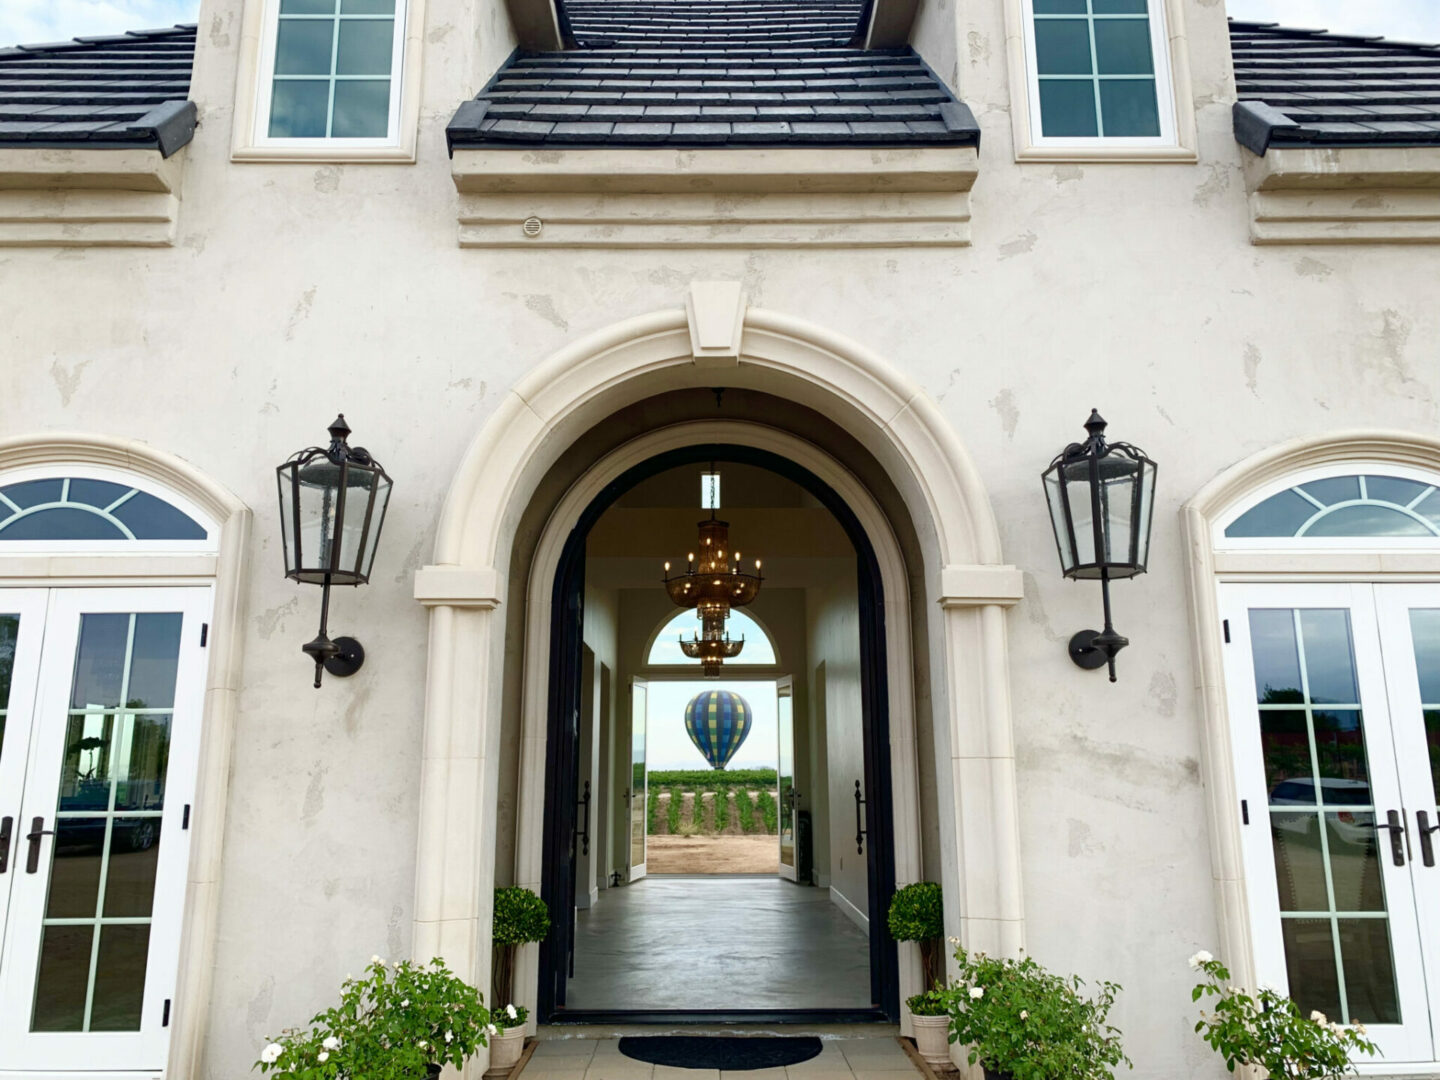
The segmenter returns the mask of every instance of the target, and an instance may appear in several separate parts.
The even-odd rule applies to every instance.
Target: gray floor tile
[[[566,1039],[545,1039],[538,1042],[534,1058],[543,1060],[562,1059],[577,1059],[587,1060],[595,1053],[596,1040]]]

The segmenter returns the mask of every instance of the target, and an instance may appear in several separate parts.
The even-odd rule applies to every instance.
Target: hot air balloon
[[[753,716],[752,708],[739,694],[726,690],[707,690],[696,695],[687,705],[685,711],[685,727],[690,738],[696,747],[716,770],[723,770],[747,737]]]

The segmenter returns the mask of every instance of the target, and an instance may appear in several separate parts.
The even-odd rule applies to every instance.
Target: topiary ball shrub
[[[903,887],[893,895],[889,909],[887,924],[891,935],[897,942],[916,941],[920,946],[924,986],[927,991],[934,987],[939,974],[939,942],[944,932],[942,896],[941,886],[933,882],[916,882]]]
[[[547,905],[531,890],[521,887],[495,889],[492,935],[495,945],[519,945],[543,940],[550,930],[550,914]]]

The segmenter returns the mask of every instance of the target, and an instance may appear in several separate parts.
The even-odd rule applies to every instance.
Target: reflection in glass
[[[1261,704],[1300,703],[1305,699],[1301,687],[1299,660],[1293,613],[1290,609],[1252,609],[1249,613],[1252,649],[1258,700]]]
[[[9,709],[9,701],[15,653],[17,645],[20,615],[0,614],[0,756],[3,756],[6,726]]]
[[[1299,614],[1304,650],[1309,699],[1313,703],[1358,704],[1358,694],[1352,648],[1349,612],[1343,609],[1304,609]]]
[[[149,917],[152,913],[159,854],[159,842],[162,823],[159,817],[115,817],[110,837],[102,915],[108,918],[135,917]]]
[[[632,686],[631,733],[631,767],[632,771],[630,840],[631,846],[630,863],[631,867],[643,865],[646,859],[646,832],[648,812],[648,781],[646,771],[647,688],[644,684]]]
[[[1332,927],[1329,919],[1283,919],[1281,924],[1286,956],[1288,982],[1291,995],[1304,1015],[1317,1009],[1332,1019],[1341,1016],[1338,973],[1336,966]]]
[[[31,1030],[36,1032],[83,1031],[85,1023],[85,1005],[88,987],[94,927],[87,925],[47,925],[43,929]]]
[[[1369,1024],[1398,1024],[1402,1020],[1394,971],[1388,919],[1339,919],[1337,925],[1345,981],[1347,1012],[1346,1022],[1359,1022]]]
[[[1225,537],[1356,537],[1407,537],[1426,538],[1440,535],[1440,502],[1430,484],[1398,477],[1349,475],[1313,481],[1282,491],[1246,511],[1225,529]]]
[[[62,811],[162,810],[169,750],[171,717],[168,713],[149,714],[83,713],[69,716],[60,783],[58,809]]]
[[[93,708],[119,705],[122,686],[131,616],[117,613],[83,614],[72,687],[71,708]]]
[[[1318,770],[1322,778],[1322,797],[1329,805],[1367,805],[1371,803],[1366,755],[1360,710],[1314,710],[1312,717]]]
[[[1262,750],[1271,805],[1314,805],[1317,800],[1313,776],[1307,716],[1304,710],[1266,709],[1259,712]]]
[[[787,693],[779,697],[777,722],[779,747],[778,766],[778,812],[780,855],[780,863],[795,869],[794,784],[794,750],[793,697]]]
[[[1343,811],[1325,814],[1327,832],[1326,839],[1335,910],[1343,912],[1385,912],[1385,906],[1381,867],[1373,813]]]
[[[128,708],[168,708],[173,706],[182,622],[181,613],[147,613],[136,615],[129,678],[126,694]]]
[[[1330,907],[1326,885],[1324,854],[1322,849],[1317,814],[1309,812],[1295,813],[1271,812],[1271,832],[1281,912],[1305,912],[1328,911]]]
[[[150,931],[150,925],[105,925],[99,929],[100,939],[95,966],[93,1001],[88,1031],[136,1031],[140,1029],[144,993]]]
[[[104,817],[59,818],[55,823],[55,835],[49,892],[45,914],[47,918],[92,918],[97,914],[98,896],[108,819]]]

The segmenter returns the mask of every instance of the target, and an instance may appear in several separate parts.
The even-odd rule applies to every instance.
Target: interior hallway
[[[805,1062],[784,1068],[737,1071],[725,1071],[654,1066],[620,1055],[616,1038],[542,1037],[534,1056],[526,1065],[519,1080],[916,1080],[922,1075],[893,1037],[893,1027],[878,1025],[875,1037],[825,1038],[821,1054]]]
[[[603,891],[595,906],[577,913],[574,977],[568,982],[566,1009],[649,1010],[811,1009],[869,1008],[871,1001],[868,936],[831,901],[825,889],[799,886],[771,877],[665,876]]]

